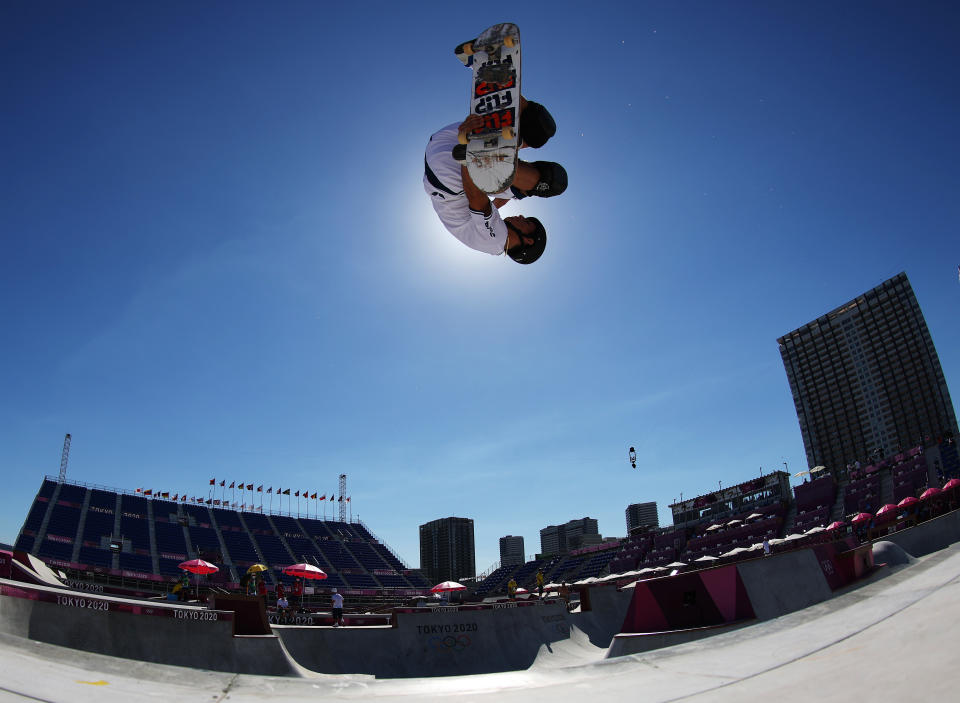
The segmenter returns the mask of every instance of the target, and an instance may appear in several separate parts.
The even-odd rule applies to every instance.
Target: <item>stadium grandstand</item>
[[[328,575],[315,590],[322,595],[334,588],[353,595],[397,601],[426,594],[431,586],[419,570],[410,568],[358,519],[344,521],[215,506],[204,501],[187,502],[45,477],[14,545],[77,579],[163,591],[180,572],[178,563],[199,557],[220,567],[208,582],[229,589],[236,589],[240,578],[251,564],[265,563],[267,585],[292,581],[281,570],[289,564],[305,562],[318,566]],[[779,471],[672,505],[675,524],[558,555],[542,556],[519,565],[495,565],[472,584],[467,598],[479,599],[504,595],[510,580],[533,592],[538,569],[550,584],[576,584],[639,571],[658,571],[678,563],[730,558],[769,542],[774,551],[802,544],[796,541],[890,504],[903,507],[960,474],[960,456],[953,438],[890,455],[868,466],[854,464],[838,469],[819,467],[795,475],[807,475],[803,483],[790,488],[790,474]],[[901,520],[888,525],[877,517],[862,528],[899,529],[914,519],[923,519],[934,502],[920,502],[912,510],[890,511]]]
[[[871,513],[888,504],[898,506],[912,498],[920,499],[928,489],[939,487],[951,478],[960,478],[960,456],[953,438],[894,454],[864,468],[854,464],[836,471],[822,468],[797,473],[810,478],[790,489],[790,474],[779,471],[673,505],[674,524],[616,541],[576,550],[567,555],[539,558],[520,565],[500,565],[479,579],[474,594],[481,597],[504,593],[511,578],[521,587],[534,591],[536,571],[542,570],[547,582],[576,584],[621,574],[666,570],[668,564],[689,564],[698,560],[733,559],[752,552],[766,541],[774,552],[802,545],[834,524],[847,525],[858,513]],[[935,503],[924,502],[893,512],[889,524],[878,520],[865,524],[863,530],[898,530],[925,518]]]
[[[220,570],[208,577],[210,583],[228,589],[238,589],[240,578],[252,564],[264,564],[269,568],[262,574],[269,587],[280,581],[289,586],[293,578],[283,574],[283,568],[295,563],[311,563],[326,572],[327,579],[313,582],[317,594],[330,592],[333,588],[356,596],[384,596],[395,600],[424,593],[431,587],[419,571],[408,567],[391,549],[379,540],[359,519],[346,521],[319,519],[281,513],[239,510],[208,505],[207,501],[185,502],[127,491],[45,477],[16,541],[15,548],[30,553],[76,580],[163,592],[180,572],[179,563],[199,557],[216,565]]]

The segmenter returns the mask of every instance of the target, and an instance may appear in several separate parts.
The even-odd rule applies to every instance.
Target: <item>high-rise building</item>
[[[509,535],[500,538],[499,542],[500,550],[500,561],[502,566],[517,565],[522,565],[525,561],[524,538],[521,536],[515,536]]]
[[[957,433],[957,420],[936,350],[908,278],[902,273],[777,340],[796,408],[809,467],[820,465],[837,470],[854,461],[868,461],[920,444],[928,444]]]
[[[541,542],[541,555],[562,554],[585,545],[600,543],[601,539],[598,530],[597,520],[588,517],[576,520],[572,520],[562,525],[552,525],[540,530]]]
[[[420,569],[431,584],[452,580],[468,579],[476,576],[473,520],[468,518],[448,517],[429,522],[419,527],[420,543]]]
[[[627,507],[625,513],[626,517],[627,535],[629,535],[635,530],[642,527],[651,527],[655,528],[659,526],[658,519],[658,514],[656,502],[634,503]]]

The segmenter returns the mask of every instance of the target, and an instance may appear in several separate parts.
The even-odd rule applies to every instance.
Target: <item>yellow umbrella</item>
[[[251,565],[247,570],[247,573],[253,573],[262,572],[268,570],[268,567],[262,564],[259,563]]]

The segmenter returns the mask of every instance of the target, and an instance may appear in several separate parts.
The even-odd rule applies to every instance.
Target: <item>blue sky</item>
[[[603,535],[623,536],[626,504],[655,499],[662,524],[670,522],[668,503],[777,468],[805,469],[802,441],[775,339],[904,270],[920,301],[956,402],[960,389],[958,309],[958,37],[960,10],[950,2],[562,2],[516,5],[508,13],[440,4],[6,2],[0,6],[0,232],[0,471],[0,541],[14,541],[44,474],[57,474],[64,432],[74,436],[68,476],[84,483],[205,494],[211,477],[330,493],[345,472],[354,513],[413,566],[419,565],[417,525],[449,514],[475,519],[478,572],[496,562],[500,535],[523,534],[528,554],[539,549],[539,528],[585,516],[597,518]],[[423,148],[431,132],[467,114],[468,74],[452,54],[455,44],[504,19],[522,29],[524,95],[549,106],[560,128],[547,147],[525,155],[566,165],[571,187],[560,198],[507,205],[502,213],[536,215],[550,231],[547,252],[529,268],[469,250],[441,228],[421,187]],[[640,456],[636,472],[626,462],[631,444]]]

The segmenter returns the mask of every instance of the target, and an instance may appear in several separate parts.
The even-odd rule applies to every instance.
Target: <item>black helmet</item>
[[[507,255],[519,264],[531,264],[540,258],[546,246],[546,230],[537,218],[529,217],[527,220],[535,223],[536,227],[532,233],[523,234],[509,222],[505,222],[508,228],[514,231],[520,239],[521,243],[507,250]],[[524,237],[533,238],[533,243],[529,245],[522,242]]]
[[[522,141],[531,148],[538,148],[544,145],[556,132],[556,123],[547,109],[541,104],[528,100],[521,113],[519,133]]]

